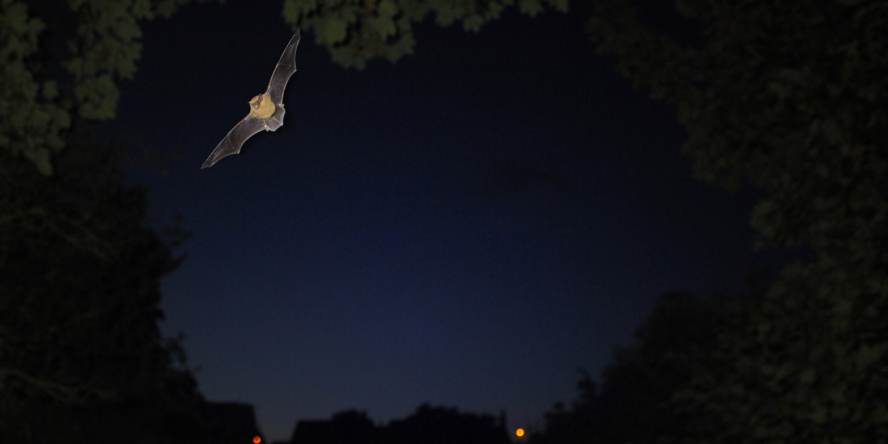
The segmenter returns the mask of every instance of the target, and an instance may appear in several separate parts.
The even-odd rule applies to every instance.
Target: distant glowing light
[[[518,437],[523,437],[525,433],[525,431],[523,428],[519,428],[515,431],[515,435]]]
[[[260,444],[262,440],[260,436],[254,436],[252,440],[253,443],[256,444]]]

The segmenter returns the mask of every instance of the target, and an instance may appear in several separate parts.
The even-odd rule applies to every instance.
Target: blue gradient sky
[[[473,34],[427,22],[418,26],[416,53],[395,64],[373,61],[363,73],[336,67],[310,33],[304,33],[285,101],[287,115],[282,129],[253,137],[240,155],[227,157],[206,171],[199,166],[225,134],[247,111],[247,100],[264,90],[274,65],[292,33],[280,17],[280,2],[228,1],[228,5],[192,5],[170,20],[146,25],[138,76],[124,85],[117,122],[110,126],[129,142],[155,150],[163,158],[162,167],[131,168],[132,181],[151,186],[150,200],[168,216],[179,213],[194,236],[182,250],[189,259],[163,282],[164,332],[186,334],[186,348],[204,394],[210,399],[255,404],[261,431],[272,440],[288,439],[297,419],[324,418],[347,408],[363,409],[378,422],[407,416],[424,402],[484,413],[506,412],[511,425],[540,426],[542,413],[556,401],[573,399],[579,366],[597,375],[616,344],[627,344],[661,292],[681,289],[704,294],[742,289],[749,266],[764,260],[753,254],[747,214],[753,201],[692,179],[691,162],[679,153],[684,135],[671,110],[614,73],[613,60],[595,55],[582,24],[588,12],[548,13],[533,20],[513,13]]]

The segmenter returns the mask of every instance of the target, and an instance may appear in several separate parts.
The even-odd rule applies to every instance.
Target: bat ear
[[[259,109],[259,106],[260,108],[263,97],[260,93],[260,95],[254,96],[249,102],[250,107],[253,109]]]

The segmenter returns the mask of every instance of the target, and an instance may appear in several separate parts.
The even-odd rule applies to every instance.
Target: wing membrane
[[[282,103],[283,93],[290,78],[296,71],[295,57],[298,45],[301,38],[300,34],[300,30],[297,29],[287,46],[274,70],[269,83],[267,91],[274,104],[279,105]]]
[[[248,114],[244,119],[234,126],[212,152],[200,169],[202,169],[210,167],[221,159],[229,155],[238,154],[241,150],[243,143],[248,139],[257,133],[267,128],[263,119],[255,118]]]

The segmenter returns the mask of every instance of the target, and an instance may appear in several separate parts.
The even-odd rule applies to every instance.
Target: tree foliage
[[[581,379],[577,386],[580,398],[568,407],[561,402],[556,403],[551,409],[544,413],[544,430],[531,432],[528,437],[529,444],[597,444],[607,442],[607,438],[602,435],[602,417],[598,400],[597,386],[594,380],[585,372],[581,372]]]
[[[655,96],[675,105],[680,119],[690,134],[684,149],[696,160],[696,171],[704,180],[735,187],[744,180],[765,191],[769,197],[757,206],[752,222],[764,239],[791,245],[805,245],[845,261],[884,261],[888,212],[888,156],[884,145],[888,137],[888,83],[888,44],[883,37],[888,29],[888,5],[874,1],[837,0],[821,2],[714,1],[688,0],[677,2],[680,12],[702,24],[705,43],[701,48],[687,48],[641,24],[623,0],[599,0],[589,27],[602,52],[617,55],[619,69]]]
[[[0,1],[0,112],[3,116],[0,133],[0,389],[1,441],[6,442],[41,443],[70,442],[188,442],[199,438],[201,397],[191,374],[180,366],[183,355],[178,341],[163,338],[158,329],[159,280],[179,264],[170,251],[184,236],[179,230],[151,229],[145,192],[127,185],[119,168],[119,151],[90,142],[86,132],[90,122],[113,117],[118,98],[117,81],[133,76],[140,47],[138,21],[171,14],[184,0],[147,0],[40,2]]]
[[[412,26],[434,13],[436,23],[442,26],[449,26],[456,22],[461,22],[464,30],[477,32],[485,23],[498,18],[505,9],[514,5],[515,0],[347,0],[325,1],[284,0],[283,12],[286,22],[314,32],[317,43],[329,47],[333,61],[347,67],[363,68],[368,60],[379,57],[395,62],[405,55],[412,53],[415,43]],[[534,16],[544,10],[543,0],[518,0],[518,8],[522,13]],[[568,0],[544,0],[547,5],[561,12],[568,12]]]
[[[709,367],[713,361],[710,356],[717,342],[718,333],[724,330],[729,320],[726,299],[702,299],[688,293],[665,293],[657,301],[655,310],[635,333],[636,344],[615,349],[612,362],[603,370],[600,384],[596,384],[592,377],[582,371],[578,387],[578,397],[568,408],[559,403],[545,415],[545,429],[530,436],[530,444],[647,444],[677,442],[692,435],[693,417],[674,409],[670,402],[674,393],[689,382],[701,367]]]
[[[134,77],[141,48],[139,22],[169,16],[190,0],[68,0],[64,2],[0,0],[0,113],[3,117],[0,127],[0,149],[10,152],[13,157],[25,156],[45,175],[52,174],[52,154],[64,149],[65,133],[75,119],[102,120],[113,118],[119,96],[118,81]]]
[[[42,175],[22,158],[14,159],[7,150],[0,153],[0,185],[4,191],[0,196],[0,326],[0,411],[3,417],[3,442],[79,442],[135,439],[181,442],[181,436],[164,436],[171,422],[188,423],[200,399],[190,373],[175,366],[181,351],[177,341],[164,340],[158,329],[161,277],[176,268],[179,261],[171,256],[171,248],[180,235],[168,238],[146,226],[148,206],[142,190],[125,185],[113,151],[70,139],[57,160],[58,168],[51,179]]]
[[[772,442],[796,443],[819,442],[865,443],[888,442],[888,366],[886,361],[888,330],[883,316],[888,310],[884,297],[855,285],[869,271],[861,269],[853,276],[821,262],[812,264],[793,264],[783,271],[783,276],[760,297],[730,307],[729,314],[706,366],[700,366],[689,381],[674,392],[670,408],[694,419],[687,430],[695,432],[695,439],[682,442],[733,443]]]
[[[888,50],[888,3],[859,0],[800,2],[685,0],[676,2],[679,12],[701,26],[703,45],[687,47],[641,23],[625,0],[598,0],[588,27],[601,52],[618,56],[618,69],[657,97],[674,105],[690,136],[684,148],[695,160],[697,175],[711,182],[732,187],[746,182],[764,191],[767,197],[755,207],[751,221],[764,243],[807,247],[813,254],[811,259],[791,265],[761,297],[742,305],[730,316],[732,328],[720,332],[709,365],[699,366],[688,383],[676,389],[671,409],[698,419],[688,426],[687,442],[887,442],[888,436],[888,332],[884,320],[888,312],[888,115]]]
[[[139,22],[171,15],[191,0],[69,0],[59,3],[44,1],[0,0],[0,100],[0,112],[4,117],[0,131],[0,148],[28,159],[45,175],[52,175],[52,156],[64,148],[64,133],[76,119],[100,121],[113,118],[119,98],[118,82],[134,76],[141,48]],[[339,0],[335,1],[283,0],[283,12],[286,22],[314,32],[318,43],[328,48],[335,62],[347,67],[363,68],[368,59],[380,56],[393,62],[412,51],[415,44],[411,26],[434,13],[438,25],[447,26],[460,21],[466,31],[478,31],[483,24],[500,16],[516,0]],[[520,12],[533,16],[544,10],[543,0],[517,0]],[[568,10],[568,0],[544,0],[547,5],[563,12]]]

